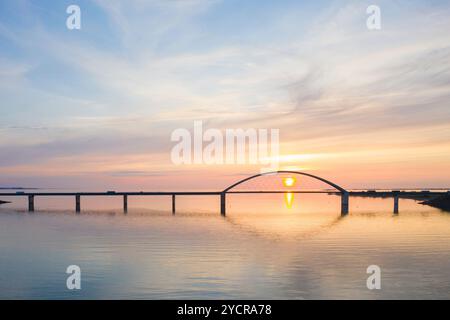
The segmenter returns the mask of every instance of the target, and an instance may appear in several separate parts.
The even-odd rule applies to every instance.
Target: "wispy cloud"
[[[447,150],[448,124],[450,120],[450,38],[448,34],[450,7],[444,3],[431,4],[424,1],[382,1],[382,30],[370,32],[365,26],[367,2],[327,2],[318,6],[287,2],[263,6],[258,2],[250,2],[241,10],[254,13],[255,17],[242,18],[232,11],[226,2],[193,0],[179,1],[99,1],[83,5],[83,29],[75,33],[47,21],[50,13],[54,21],[64,22],[65,11],[60,18],[55,7],[33,9],[34,2],[25,1],[5,11],[17,15],[16,20],[0,20],[0,36],[4,44],[0,49],[0,76],[3,117],[0,121],[1,166],[7,171],[16,166],[40,162],[42,166],[58,159],[74,156],[87,163],[100,155],[109,158],[127,153],[138,158],[139,154],[154,155],[163,167],[161,154],[170,149],[169,132],[177,127],[191,127],[193,120],[202,119],[211,127],[252,127],[281,128],[282,150],[286,155],[322,154],[350,154],[368,158],[367,144],[375,146],[378,153],[388,152],[391,147],[410,150],[419,143]],[[253,19],[265,16],[264,23],[254,24]],[[159,164],[150,160],[149,168]],[[435,154],[435,162],[443,154]],[[147,171],[130,169],[136,173]]]

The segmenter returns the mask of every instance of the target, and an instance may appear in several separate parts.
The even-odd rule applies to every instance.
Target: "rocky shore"
[[[433,207],[438,208],[442,210],[449,211],[450,213],[450,195],[448,192],[447,194],[428,200],[420,202],[422,203],[420,204],[428,205]]]

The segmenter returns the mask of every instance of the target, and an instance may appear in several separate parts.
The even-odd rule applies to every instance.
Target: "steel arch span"
[[[336,189],[343,193],[347,192],[345,189],[338,185],[326,179],[308,173],[297,171],[282,170],[280,171],[267,172],[254,175],[243,179],[235,183],[223,190],[225,193],[229,191],[235,187],[243,183],[248,181],[259,177],[268,175],[285,174],[295,174],[310,177],[323,182]]]
[[[221,213],[224,217],[226,214],[226,196],[227,192],[239,185],[250,180],[263,176],[269,175],[284,174],[293,174],[307,176],[325,183],[334,188],[338,190],[341,194],[341,214],[345,215],[348,213],[349,201],[349,194],[347,190],[340,186],[328,180],[318,176],[303,172],[297,171],[283,170],[278,171],[267,172],[254,175],[243,179],[231,185],[225,189],[221,193]]]

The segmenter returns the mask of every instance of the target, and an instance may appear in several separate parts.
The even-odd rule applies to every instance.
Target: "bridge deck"
[[[172,196],[172,213],[175,214],[176,208],[175,196],[220,196],[220,213],[225,216],[226,209],[226,194],[257,194],[280,193],[316,193],[340,195],[341,199],[341,214],[344,215],[348,214],[349,202],[348,203],[349,196],[364,197],[394,197],[394,213],[398,214],[399,210],[399,198],[412,198],[417,199],[427,197],[432,197],[448,193],[450,192],[445,190],[439,192],[433,191],[402,191],[398,190],[386,191],[387,190],[379,191],[374,190],[362,191],[318,190],[284,190],[262,191],[253,190],[231,191],[193,191],[189,192],[181,191],[177,192],[173,191],[161,192],[118,192],[114,191],[100,192],[25,192],[21,191],[15,192],[4,192],[0,193],[0,197],[28,197],[28,209],[30,212],[35,211],[35,197],[49,197],[58,196],[75,197],[75,208],[76,212],[81,212],[81,197],[92,196],[106,196],[110,197],[119,196],[123,197],[123,208],[124,212],[128,212],[128,196]]]
[[[188,195],[219,195],[223,193],[222,191],[185,191],[149,192],[70,192],[36,192],[0,192],[0,196],[6,197],[23,196],[151,196]],[[424,196],[429,195],[433,196],[436,195],[441,195],[450,192],[445,190],[441,191],[395,191],[397,190],[388,191],[382,190],[384,191],[350,191],[348,192],[350,196],[389,196],[401,195],[408,196],[420,195]],[[227,191],[226,194],[267,194],[288,193],[286,192],[295,193],[331,194],[340,194],[340,191],[326,190],[277,190],[269,191],[247,190],[240,191]]]

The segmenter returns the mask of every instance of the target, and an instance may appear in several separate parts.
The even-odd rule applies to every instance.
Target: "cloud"
[[[387,148],[393,143],[407,147],[413,144],[410,137],[427,129],[427,134],[415,137],[420,143],[439,144],[449,134],[443,128],[450,120],[449,102],[450,67],[449,6],[440,6],[418,1],[406,6],[406,2],[382,1],[382,30],[370,32],[365,26],[367,2],[330,2],[328,6],[306,12],[307,22],[300,27],[296,11],[281,4],[272,12],[268,12],[264,28],[255,28],[248,20],[244,32],[241,26],[230,22],[222,29],[214,23],[224,15],[229,15],[220,1],[139,1],[127,2],[98,0],[95,7],[84,7],[83,19],[98,18],[86,21],[81,33],[74,33],[46,24],[45,16],[36,15],[26,24],[0,23],[0,33],[8,48],[23,53],[15,56],[0,50],[0,82],[10,87],[0,90],[7,111],[0,123],[2,129],[0,166],[11,166],[36,162],[44,163],[60,157],[80,156],[87,160],[102,155],[106,158],[123,153],[154,155],[170,150],[169,138],[171,130],[181,127],[191,128],[193,120],[204,120],[209,127],[228,128],[281,128],[282,143],[289,154],[322,154],[331,151],[365,150],[368,141],[383,141]],[[302,4],[298,4],[297,12],[303,12]],[[105,26],[95,21],[108,22]]]

